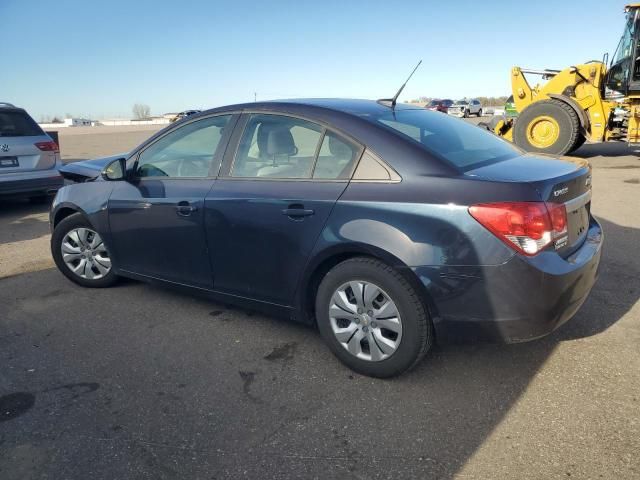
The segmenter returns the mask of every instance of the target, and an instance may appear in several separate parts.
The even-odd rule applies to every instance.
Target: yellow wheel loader
[[[518,116],[514,119],[496,118],[489,128],[527,151],[563,155],[580,147],[584,142],[625,141],[632,145],[640,142],[640,2],[625,7],[626,17],[624,32],[608,68],[606,55],[602,62],[592,61],[560,70],[532,70],[513,67],[511,73],[512,92]],[[540,75],[547,82],[531,87],[526,78],[526,74]]]

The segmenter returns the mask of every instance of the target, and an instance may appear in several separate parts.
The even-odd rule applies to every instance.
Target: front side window
[[[349,179],[359,149],[337,135],[312,122],[292,117],[268,114],[252,114],[249,118],[241,139],[231,173],[232,177],[275,179]]]
[[[226,115],[206,118],[185,125],[167,134],[147,148],[140,154],[136,169],[137,177],[207,177],[217,175],[217,166],[220,160],[215,160],[216,165],[213,165],[223,132],[232,115]]]
[[[420,109],[390,111],[375,117],[366,117],[370,121],[377,122],[421,144],[427,151],[440,157],[457,167],[464,170],[481,164],[499,161],[521,155],[520,151],[511,144],[487,131],[465,122],[460,121],[449,116],[437,116],[427,111]]]

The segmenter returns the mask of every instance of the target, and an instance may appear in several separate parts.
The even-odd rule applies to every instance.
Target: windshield
[[[624,32],[619,43],[613,60],[613,64],[617,64],[631,56],[632,52],[635,24],[635,19],[637,11],[632,10],[627,14]]]
[[[466,122],[447,116],[423,110],[399,110],[386,112],[376,117],[366,117],[371,121],[381,124],[420,144],[429,152],[461,169],[466,170],[477,167],[481,164],[489,164],[521,155],[520,151],[511,144],[499,138],[486,130]]]
[[[455,105],[466,105],[468,102],[465,100],[459,100],[455,102]]]
[[[431,106],[436,106],[440,105],[441,101],[439,100],[434,100],[430,101],[428,105]]]

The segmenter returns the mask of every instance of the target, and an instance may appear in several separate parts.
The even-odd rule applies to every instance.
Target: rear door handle
[[[289,217],[304,217],[313,215],[315,213],[314,210],[310,209],[306,209],[302,206],[300,207],[283,209],[282,212],[285,215]]]
[[[183,216],[190,216],[193,212],[197,211],[197,207],[193,205],[186,201],[180,201],[176,206],[176,211],[178,215]]]

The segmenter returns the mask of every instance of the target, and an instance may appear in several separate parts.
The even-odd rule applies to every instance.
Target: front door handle
[[[313,215],[315,212],[311,209],[305,209],[302,205],[296,206],[291,205],[287,208],[282,210],[283,215],[290,217],[304,217]]]
[[[197,207],[193,205],[186,201],[180,201],[176,206],[176,213],[181,216],[190,216],[193,212],[197,211]]]

